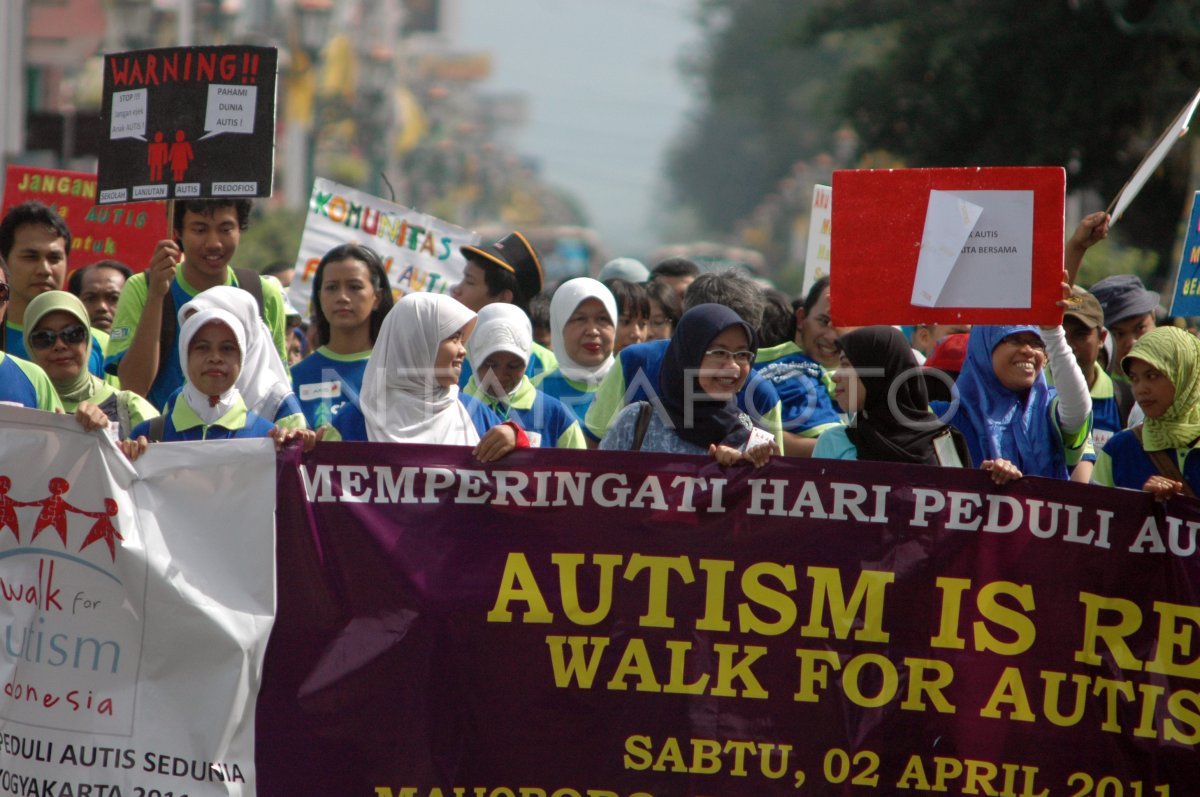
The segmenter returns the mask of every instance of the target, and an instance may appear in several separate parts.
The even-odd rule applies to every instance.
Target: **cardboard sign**
[[[1151,175],[1155,172],[1175,143],[1188,132],[1188,126],[1197,106],[1200,102],[1200,90],[1198,90],[1156,141],[1141,162],[1131,177],[1114,198],[1108,209],[1110,216],[1110,227],[1115,224],[1140,191]]]
[[[106,133],[99,152],[99,205],[141,200],[184,198],[263,197],[271,194],[273,172],[275,95],[277,49],[239,46],[168,48],[105,55],[102,128]]]
[[[439,219],[323,178],[317,178],[314,185],[292,282],[287,295],[293,306],[305,313],[311,297],[312,282],[321,258],[333,247],[347,243],[358,243],[369,247],[382,256],[392,290],[400,295],[415,292],[445,293],[454,284],[461,281],[465,262],[460,246],[479,244],[479,235]]]
[[[147,267],[157,241],[168,237],[168,225],[163,205],[149,202],[128,204],[118,207],[96,207],[97,175],[81,172],[10,165],[7,170],[1,216],[17,205],[36,199],[54,208],[66,222],[72,233],[72,243],[68,262],[72,271],[98,261],[111,259],[123,262],[136,272]]]
[[[833,188],[839,199],[832,213],[831,314],[837,325],[940,323],[1014,323],[1055,324],[1059,322],[1063,257],[1065,171],[1056,167],[979,168],[835,171]]]
[[[1196,192],[1193,197],[1191,213],[1177,272],[1174,292],[1169,313],[1170,316],[1183,317],[1200,316],[1200,192]]]
[[[801,296],[807,296],[814,282],[821,278],[829,275],[831,258],[832,189],[828,186],[814,184],[811,214],[810,214],[804,277]]]

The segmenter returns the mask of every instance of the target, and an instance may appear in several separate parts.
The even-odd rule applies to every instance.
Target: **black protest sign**
[[[105,204],[156,199],[244,197],[270,196],[273,171],[277,49],[238,45],[151,49],[105,55],[102,124],[106,132],[99,154],[97,202]]]

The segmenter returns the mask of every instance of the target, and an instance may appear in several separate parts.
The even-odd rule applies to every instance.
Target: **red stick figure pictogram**
[[[6,476],[0,476],[0,533],[6,528],[10,528],[19,543],[20,535],[17,516],[14,507],[31,505],[26,503],[13,500],[6,495],[11,487],[11,479]]]
[[[118,510],[118,505],[113,499],[105,498],[105,512],[82,512],[87,516],[98,519],[89,532],[80,548],[80,552],[94,541],[103,540],[107,545],[113,560],[115,563],[115,540],[123,541],[123,537],[112,524],[109,518],[115,516]]]
[[[190,162],[194,157],[193,149],[190,143],[186,140],[184,131],[177,130],[174,143],[170,147],[170,161],[173,179],[176,183],[182,180]]]
[[[41,505],[43,508],[36,522],[31,541],[35,539],[44,528],[53,527],[58,533],[64,545],[67,545],[67,524],[66,511],[85,514],[82,510],[73,506],[60,496],[70,488],[69,482],[65,479],[56,477],[50,480],[49,489],[52,495],[40,501],[31,502],[25,505]]]
[[[148,145],[148,162],[150,169],[150,181],[159,181],[163,180],[163,168],[169,161],[170,145],[163,140],[163,134],[160,130],[154,134],[154,141]]]

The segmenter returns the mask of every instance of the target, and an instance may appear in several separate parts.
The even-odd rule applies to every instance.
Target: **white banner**
[[[831,249],[832,187],[816,184],[813,187],[812,207],[809,222],[804,276],[801,295],[806,298],[815,281],[830,274]]]
[[[72,795],[255,795],[254,748],[255,708],[267,642],[274,615],[274,451],[270,440],[154,444],[134,468],[102,433],[84,434],[72,417],[0,405],[0,619],[4,636],[0,657],[0,793]]]
[[[288,297],[294,307],[307,317],[313,278],[320,260],[333,247],[347,243],[356,243],[368,246],[381,255],[387,270],[391,287],[400,296],[413,292],[446,293],[453,284],[461,281],[465,262],[459,247],[479,244],[479,235],[436,218],[323,178],[314,181],[303,235]]]

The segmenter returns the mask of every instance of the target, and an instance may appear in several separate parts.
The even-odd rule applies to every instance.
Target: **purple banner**
[[[553,450],[517,453],[490,467],[451,447],[344,444],[281,456],[278,484],[278,615],[267,656],[256,734],[260,793],[496,797],[644,795],[880,795],[934,793],[1036,797],[1163,797],[1188,794],[1200,780],[1200,616],[1196,546],[1200,505],[1183,498],[1155,505],[1147,495],[1030,478],[999,489],[980,471],[801,460],[725,470],[705,459]]]

